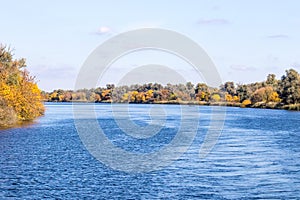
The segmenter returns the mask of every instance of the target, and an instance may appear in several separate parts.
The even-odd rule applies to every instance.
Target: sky
[[[35,76],[41,89],[47,91],[55,89],[73,89],[79,71],[85,61],[94,49],[109,39],[127,31],[142,28],[158,28],[171,30],[183,34],[200,45],[213,61],[223,81],[233,81],[237,83],[247,83],[265,80],[268,73],[275,73],[279,79],[286,69],[293,68],[300,71],[300,11],[300,1],[294,0],[246,0],[242,1],[226,0],[191,0],[187,1],[171,0],[160,1],[156,0],[149,1],[119,0],[101,1],[103,0],[69,1],[52,0],[46,1],[34,0],[20,1],[14,0],[6,1],[0,0],[1,9],[0,30],[0,43],[13,47],[16,58],[26,57],[29,72]],[[188,81],[195,83],[202,81],[200,77],[196,77],[192,67],[175,56],[164,52],[149,51],[135,53],[121,58],[112,64],[104,78],[97,82],[101,85],[108,83],[117,83],[134,68],[149,64],[160,64],[172,67]]]

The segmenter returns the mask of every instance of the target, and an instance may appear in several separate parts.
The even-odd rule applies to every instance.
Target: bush
[[[213,94],[211,97],[211,101],[214,102],[218,102],[222,99],[221,98],[219,94]]]
[[[248,99],[247,99],[243,101],[241,105],[242,108],[248,107],[253,103]]]

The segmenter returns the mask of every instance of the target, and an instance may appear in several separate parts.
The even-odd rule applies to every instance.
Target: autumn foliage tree
[[[261,102],[267,102],[265,103],[272,102],[279,102],[280,100],[278,93],[275,91],[274,90],[271,86],[266,86],[268,87],[263,87],[255,91],[251,98],[252,103]]]
[[[44,112],[44,107],[41,101],[41,92],[34,80],[34,77],[30,76],[28,71],[24,68],[26,67],[25,59],[14,59],[12,53],[10,49],[2,45],[0,45],[0,108],[1,115],[0,116],[0,126],[10,126],[18,122],[22,121],[31,120],[43,114]],[[3,113],[7,113],[9,115],[4,115]]]

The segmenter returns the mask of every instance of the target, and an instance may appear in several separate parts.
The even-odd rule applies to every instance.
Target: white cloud
[[[277,34],[273,35],[268,35],[267,38],[272,39],[287,39],[290,37],[288,35],[284,34]]]
[[[299,62],[294,62],[291,66],[295,68],[300,69],[300,65]]]
[[[201,25],[222,25],[229,24],[229,21],[225,19],[219,18],[215,18],[213,19],[202,19],[198,20],[198,22],[197,23]]]
[[[233,70],[240,71],[254,71],[257,69],[254,67],[243,65],[232,65],[229,67]]]
[[[37,77],[35,81],[38,81],[39,88],[45,91],[51,91],[54,89],[73,89],[77,75],[77,70],[76,68],[66,64],[51,65],[39,64],[37,65],[32,65],[28,67],[30,74]]]
[[[107,34],[112,32],[112,29],[110,27],[106,26],[101,26],[96,32],[96,34],[102,35],[103,34]]]

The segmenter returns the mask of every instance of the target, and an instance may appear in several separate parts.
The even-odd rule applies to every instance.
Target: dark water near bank
[[[47,110],[45,115],[29,126],[0,131],[0,199],[39,199],[43,198],[64,199],[162,199],[253,199],[257,198],[268,199],[300,199],[300,112],[293,112],[276,110],[227,108],[225,125],[221,136],[210,154],[204,159],[199,158],[199,150],[208,128],[212,107],[201,106],[197,111],[195,106],[189,106],[190,113],[200,112],[199,128],[195,140],[188,150],[181,158],[162,170],[144,173],[127,173],[113,170],[98,161],[90,155],[81,142],[75,128],[71,104],[46,104]],[[141,153],[146,153],[154,151],[169,143],[175,135],[180,125],[180,105],[163,105],[169,115],[162,133],[152,139],[144,140],[130,139],[119,129],[111,114],[111,108],[109,104],[97,104],[95,106],[100,125],[109,139],[115,144],[128,151],[130,150]],[[144,126],[152,119],[147,114],[152,105],[130,105],[133,120],[137,124]],[[132,150],[132,146],[138,147]]]

